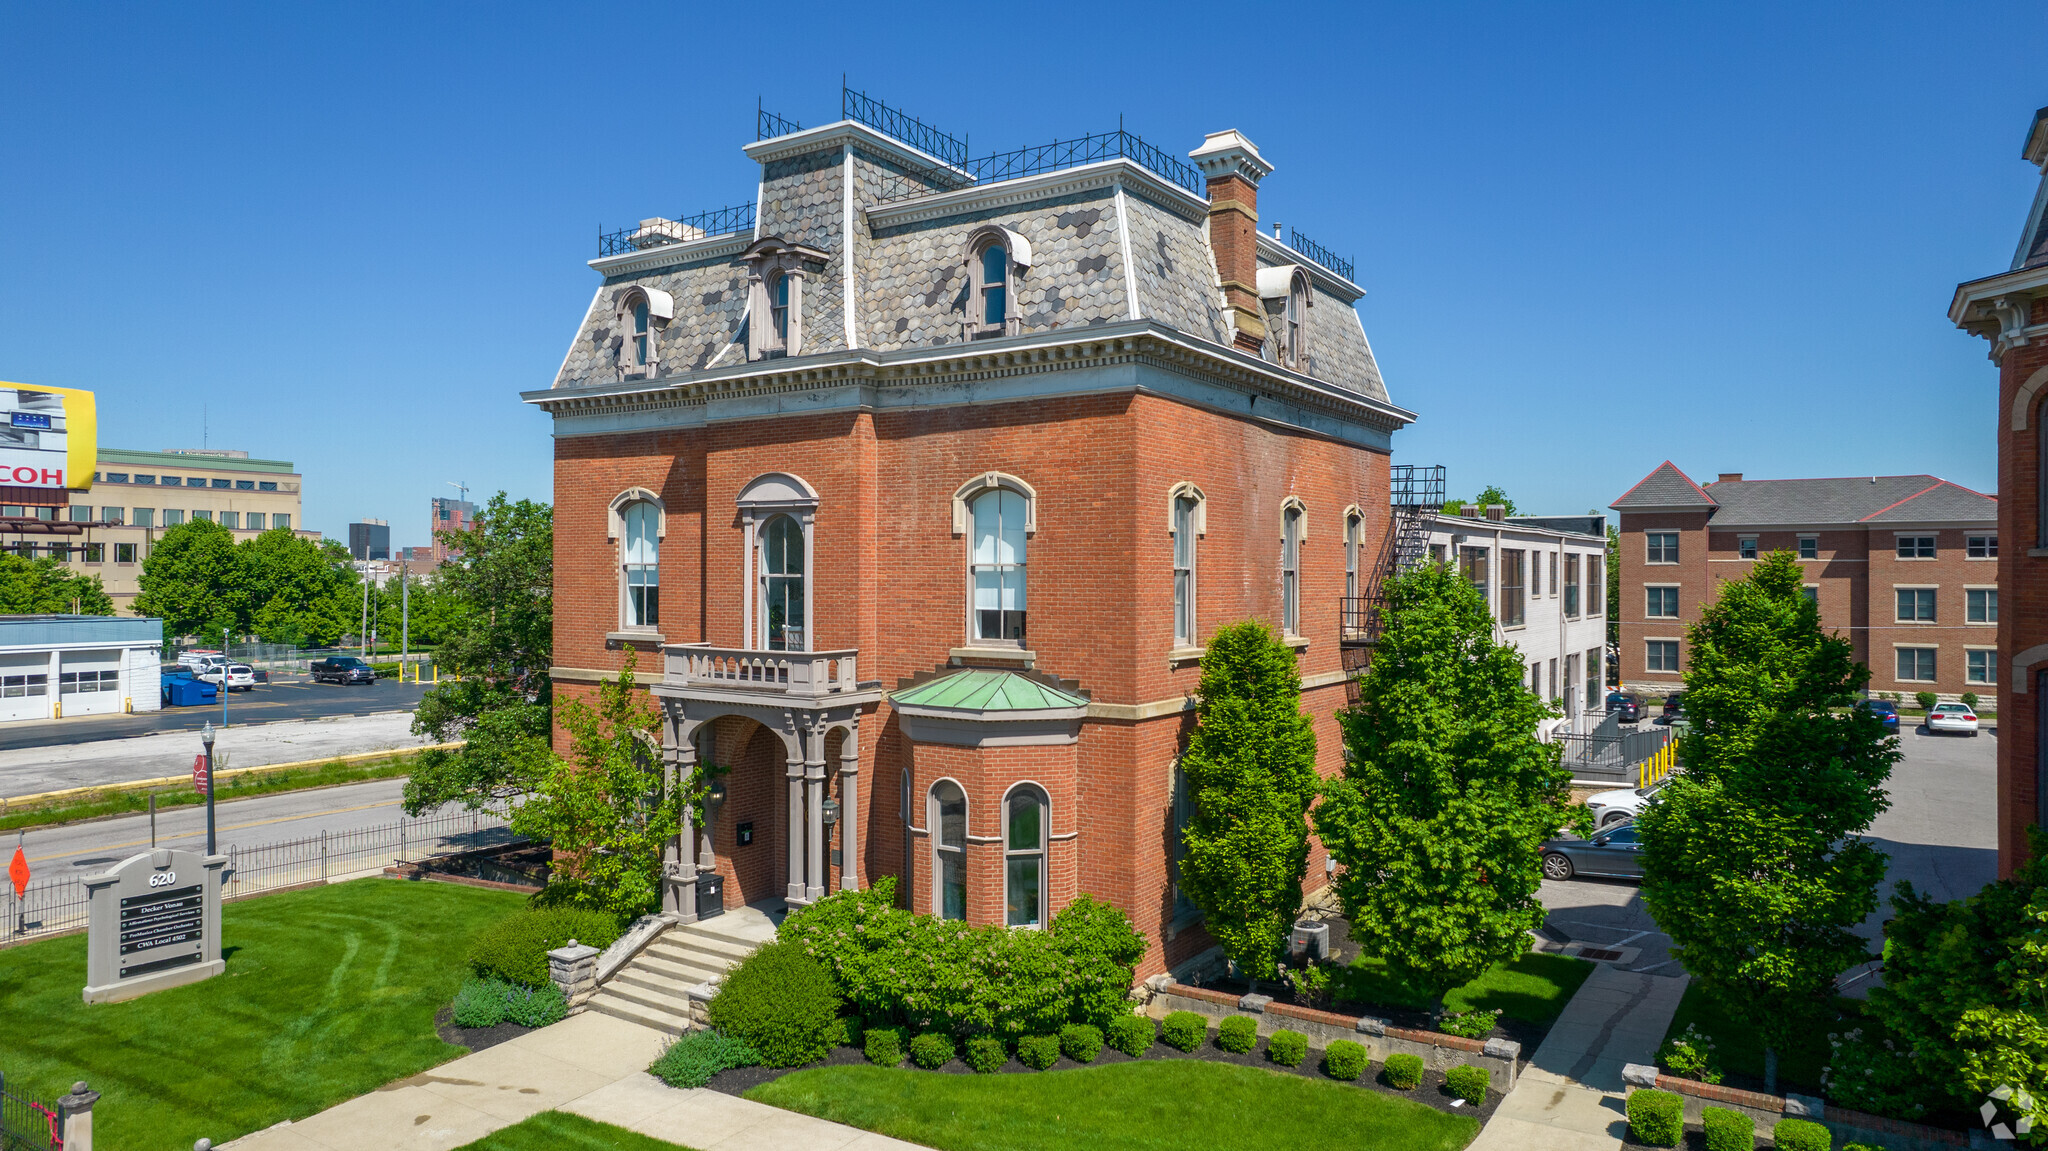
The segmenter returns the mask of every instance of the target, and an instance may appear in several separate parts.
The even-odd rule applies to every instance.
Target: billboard
[[[0,381],[0,486],[79,490],[90,489],[97,451],[95,395],[90,391],[49,387],[38,387]]]

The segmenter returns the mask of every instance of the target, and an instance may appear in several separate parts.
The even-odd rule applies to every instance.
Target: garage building
[[[69,615],[0,615],[0,722],[159,710],[162,624],[161,618]]]

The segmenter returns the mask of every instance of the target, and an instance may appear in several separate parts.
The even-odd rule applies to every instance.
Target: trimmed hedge
[[[902,1063],[904,1056],[904,1031],[901,1027],[868,1028],[864,1035],[864,1055],[871,1063],[886,1067],[896,1067]]]
[[[1235,1015],[1221,1020],[1216,1041],[1218,1048],[1231,1053],[1248,1053],[1257,1046],[1257,1022],[1249,1016]]]
[[[1035,1070],[1044,1070],[1053,1066],[1060,1054],[1060,1041],[1057,1035],[1038,1035],[1024,1037],[1018,1041],[1017,1053],[1019,1061]]]
[[[1449,1068],[1445,1074],[1447,1090],[1454,1096],[1474,1105],[1481,1105],[1485,1103],[1490,1084],[1488,1072],[1484,1068],[1467,1064]]]
[[[1354,1081],[1364,1074],[1369,1062],[1369,1052],[1361,1043],[1349,1040],[1333,1040],[1325,1047],[1324,1072],[1332,1078],[1347,1081]]]
[[[1104,1045],[1103,1035],[1099,1028],[1086,1024],[1071,1024],[1061,1029],[1059,1034],[1060,1050],[1067,1058],[1082,1064],[1092,1063],[1099,1055]]]
[[[1778,1151],[1831,1151],[1831,1133],[1824,1125],[1804,1119],[1786,1118],[1778,1121],[1772,1129],[1772,1139]]]
[[[1111,1020],[1107,1028],[1106,1041],[1109,1046],[1134,1058],[1142,1057],[1154,1044],[1157,1034],[1157,1024],[1151,1018],[1127,1012]]]
[[[606,912],[560,907],[524,910],[484,928],[472,942],[468,955],[468,964],[478,977],[499,979],[531,988],[551,985],[546,952],[565,946],[571,939],[603,950],[622,934],[617,920]]]
[[[934,1032],[925,1032],[914,1037],[910,1044],[910,1056],[915,1065],[928,1070],[935,1070],[953,1059],[956,1053],[956,1045],[950,1036]]]
[[[864,1028],[862,1018],[856,1014],[839,1017],[827,1030],[826,1038],[829,1044],[835,1047],[845,1046],[852,1047],[862,1046]]]
[[[1168,1014],[1161,1023],[1159,1036],[1165,1043],[1184,1052],[1192,1052],[1203,1042],[1207,1031],[1207,1019],[1194,1011],[1176,1011]]]
[[[1637,1142],[1654,1147],[1677,1147],[1683,1136],[1683,1098],[1676,1093],[1654,1089],[1638,1089],[1627,1097],[1626,1111],[1630,1130]]]
[[[1710,1106],[1703,1109],[1704,1140],[1706,1151],[1755,1151],[1754,1123],[1748,1115],[1734,1109]]]
[[[1268,1041],[1267,1056],[1270,1061],[1280,1066],[1297,1067],[1305,1060],[1307,1048],[1307,1036],[1302,1033],[1282,1028],[1270,1036]]]
[[[697,1030],[689,1033],[670,1044],[649,1068],[649,1072],[674,1088],[701,1088],[720,1072],[731,1068],[760,1065],[760,1055],[742,1041],[713,1030]]]
[[[1411,1090],[1419,1085],[1424,1068],[1424,1061],[1420,1056],[1409,1054],[1390,1054],[1383,1065],[1383,1073],[1389,1086],[1402,1090]]]
[[[977,1036],[967,1040],[965,1060],[968,1066],[978,1073],[986,1074],[998,1071],[1010,1061],[1007,1048],[1001,1039],[993,1036]]]
[[[717,993],[706,1006],[709,1025],[744,1041],[760,1053],[766,1066],[781,1068],[822,1060],[844,1028],[839,1024],[841,1002],[835,983],[825,968],[796,945],[778,942],[762,946],[727,974]]]
[[[538,987],[527,987],[496,978],[468,980],[458,992],[452,1004],[452,1020],[457,1026],[473,1028],[496,1026],[507,1021],[529,1028],[544,1027],[567,1017],[568,1005],[560,988],[551,983]]]

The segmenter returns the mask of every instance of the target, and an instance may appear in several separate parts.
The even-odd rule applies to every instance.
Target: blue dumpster
[[[176,674],[163,677],[162,684],[162,706],[193,706],[216,702],[218,698],[218,688],[215,684],[195,679],[188,674]]]

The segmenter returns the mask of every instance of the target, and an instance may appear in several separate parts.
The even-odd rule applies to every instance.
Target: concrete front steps
[[[673,927],[662,933],[593,993],[585,1008],[677,1036],[698,1025],[691,1020],[689,989],[717,979],[761,945],[774,939],[781,909],[746,905],[699,923]]]

